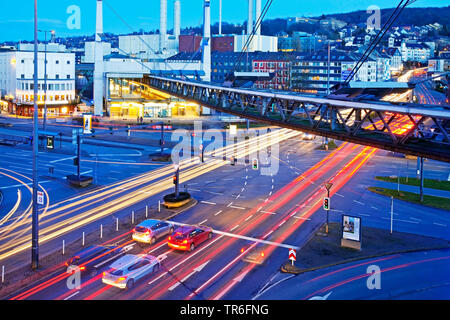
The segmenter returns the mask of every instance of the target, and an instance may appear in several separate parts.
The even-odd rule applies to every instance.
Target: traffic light
[[[176,185],[177,185],[178,181],[177,175],[174,175],[173,178],[173,184]]]
[[[54,149],[54,137],[52,136],[47,136],[47,149]]]
[[[323,201],[323,209],[325,210],[329,210],[330,208],[330,199],[327,197],[325,197]]]
[[[258,170],[259,166],[258,163],[258,159],[253,159],[252,164],[253,171],[254,170]]]

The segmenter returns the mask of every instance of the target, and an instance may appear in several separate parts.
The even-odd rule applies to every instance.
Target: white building
[[[278,52],[278,37],[259,35],[255,35],[248,46],[248,52],[253,52],[257,51],[266,52]],[[234,35],[234,52],[242,52],[245,45],[249,37],[248,35]]]
[[[94,63],[95,61],[95,42],[93,41],[88,41],[90,42],[85,42],[84,55],[83,63]],[[111,47],[111,43],[106,42],[102,42],[103,50],[103,56],[109,55],[112,51]]]
[[[402,42],[400,50],[402,55],[402,60],[405,61],[413,61],[426,63],[431,56],[431,51],[429,47],[425,45],[417,43],[408,43]]]
[[[165,39],[163,42],[164,47],[161,52],[159,49],[160,43],[160,34],[154,34],[150,35],[133,35],[119,36],[119,54],[129,55],[140,59],[146,61],[157,58],[167,58],[178,53],[179,43],[178,36],[170,35],[168,34],[164,35]]]
[[[0,90],[2,98],[10,102],[10,112],[26,116],[31,116],[34,102],[34,51],[4,51],[0,53]],[[47,56],[47,108],[50,115],[68,114],[73,111],[74,103],[76,99],[75,92],[75,54],[67,52],[54,52],[48,51]],[[40,113],[44,103],[44,51],[38,52],[38,101]],[[43,50],[43,44],[38,48]]]

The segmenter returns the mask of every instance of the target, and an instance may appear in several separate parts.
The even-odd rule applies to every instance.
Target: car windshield
[[[147,232],[147,228],[141,226],[137,226],[135,229],[136,232],[140,232],[143,233]]]
[[[69,259],[67,263],[67,265],[77,265],[79,262],[79,257],[72,257],[74,258]]]
[[[123,270],[119,269],[112,269],[110,272],[111,275],[118,276],[122,276],[123,274]]]
[[[187,237],[186,234],[178,233],[175,234],[175,239],[180,240],[185,239]]]

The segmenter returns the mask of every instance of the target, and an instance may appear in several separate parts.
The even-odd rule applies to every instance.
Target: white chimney
[[[257,25],[258,23],[258,19],[260,19],[261,13],[261,0],[256,0],[256,11],[255,22],[256,30],[255,34],[257,35],[261,35],[261,27],[262,21],[259,22],[259,25]]]
[[[247,30],[247,34],[249,35],[252,33],[253,29],[253,1],[255,0],[248,0],[248,13]]]
[[[95,43],[94,60],[94,88],[93,92],[94,98],[94,114],[98,116],[102,116],[103,114],[104,81],[103,76],[104,72],[103,51],[103,46],[101,37],[103,33],[103,21],[102,4],[102,0],[97,0],[96,25]]]
[[[165,47],[166,38],[167,30],[167,0],[160,0],[160,48],[159,48],[161,53]]]
[[[202,80],[210,82],[211,78],[211,36],[210,13],[210,0],[204,0],[204,11],[203,24],[204,30],[202,48],[202,65],[205,75]]]
[[[181,5],[180,0],[174,0],[174,36],[178,37],[180,34],[180,26],[181,16],[180,18],[181,12]]]
[[[222,35],[222,0],[220,0],[219,3],[219,35]]]

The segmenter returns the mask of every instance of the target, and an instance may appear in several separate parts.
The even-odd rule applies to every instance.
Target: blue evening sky
[[[92,35],[95,31],[95,18],[96,0],[38,0],[39,29],[56,30],[57,36]],[[127,33],[141,29],[148,31],[158,29],[159,25],[159,0],[104,0],[104,32]],[[382,8],[388,8],[395,7],[400,0],[317,0],[313,1],[297,0],[275,0],[267,16],[269,18],[303,16],[317,16],[322,14],[350,12],[356,10],[365,10],[371,5],[376,5]],[[33,40],[33,15],[34,5],[32,0],[20,1],[2,0],[0,6],[0,41]],[[181,28],[202,25],[202,12],[203,0],[181,0]],[[232,23],[241,23],[247,19],[247,0],[223,0],[223,20]],[[80,8],[81,16],[80,29],[69,29],[66,23],[69,17],[67,10],[70,5],[76,5]],[[410,6],[416,7],[445,6],[449,4],[447,0],[419,0]],[[211,0],[211,14],[212,24],[219,20],[219,0]],[[173,0],[168,0],[168,30],[173,27]],[[128,25],[123,22],[114,14],[114,9]],[[267,0],[262,0],[263,6]]]

